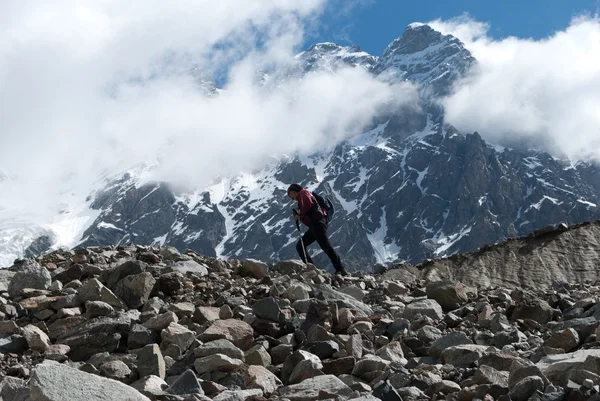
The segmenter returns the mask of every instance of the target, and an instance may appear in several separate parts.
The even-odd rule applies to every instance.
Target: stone
[[[282,368],[280,377],[284,384],[289,384],[291,376],[299,365],[302,367],[296,371],[296,377],[298,380],[303,373],[304,375],[322,369],[322,364],[318,356],[302,350],[298,350],[289,356],[285,361]],[[302,362],[308,362],[301,365]]]
[[[536,298],[526,302],[519,302],[515,307],[511,316],[511,320],[526,319],[533,320],[541,324],[546,324],[551,321],[556,313],[556,310],[551,307],[546,301]]]
[[[433,342],[429,349],[429,355],[437,357],[441,357],[444,350],[448,348],[453,346],[469,344],[473,344],[473,341],[462,332],[453,332],[441,337]]]
[[[148,300],[156,281],[150,272],[146,272],[127,276],[121,279],[113,288],[114,294],[122,300],[128,308],[135,309],[142,307]]]
[[[62,364],[54,363],[43,363],[35,366],[32,372],[29,386],[31,394],[31,400],[50,401],[70,401],[75,400],[98,401],[126,400],[131,401],[149,401],[149,398],[143,395],[133,388],[118,381],[102,377],[75,369]]]
[[[426,290],[427,297],[436,301],[442,308],[445,312],[453,311],[468,302],[469,298],[469,291],[473,291],[468,287],[462,283],[443,280],[441,281],[432,282],[427,285]]]
[[[5,320],[7,321],[0,321],[0,334],[13,334],[18,332],[18,327],[16,323],[14,321],[10,320]]]
[[[155,343],[157,339],[157,334],[153,331],[139,324],[133,324],[130,331],[128,335],[128,339],[127,346],[131,349],[135,349],[143,347],[147,345]]]
[[[270,353],[273,365],[278,365],[282,363],[294,352],[292,344],[281,344],[270,349]]]
[[[600,350],[596,349],[590,349],[588,350],[580,350],[566,354],[549,355],[542,358],[536,365],[545,376],[551,381],[566,382],[568,379],[569,372],[572,370],[582,369],[583,364],[585,363],[588,357],[600,358]]]
[[[101,375],[109,378],[122,381],[126,379],[131,375],[131,370],[123,361],[117,360],[105,362],[99,365],[98,369]]]
[[[147,267],[147,263],[137,260],[131,260],[121,264],[108,273],[108,276],[105,282],[107,287],[113,290],[119,281],[128,276],[140,274],[145,272]]]
[[[69,294],[59,298],[51,304],[51,305],[54,310],[59,310],[65,308],[71,308],[78,307],[83,303],[79,295],[80,294]]]
[[[304,345],[301,349],[309,352],[313,354],[318,356],[321,360],[331,358],[334,354],[340,350],[339,344],[337,342],[330,340],[320,341],[310,342]]]
[[[509,394],[510,398],[514,401],[526,401],[537,391],[543,391],[545,386],[543,381],[540,377],[536,376],[530,376],[523,379],[517,383],[514,387],[510,389]]]
[[[28,348],[28,344],[26,340],[22,335],[16,334],[7,334],[3,335],[0,335],[0,353],[4,354],[13,353],[20,354],[24,352]]]
[[[219,313],[218,318],[224,320],[233,318],[234,316],[233,312],[231,308],[228,304],[224,304],[219,310]]]
[[[215,307],[200,306],[195,309],[192,319],[194,323],[203,324],[208,322],[211,323],[220,319],[220,309]]]
[[[389,381],[386,380],[379,383],[373,390],[373,396],[380,400],[385,401],[402,401],[402,397],[398,393],[396,389],[391,385]]]
[[[188,369],[180,375],[165,391],[170,394],[177,395],[195,394],[199,394],[203,395],[204,392],[196,375],[191,369]]]
[[[107,303],[114,308],[120,309],[124,309],[125,306],[121,300],[108,288],[103,285],[99,280],[92,278],[87,281],[78,289],[78,293],[82,302],[84,304],[88,301],[102,301]]]
[[[489,347],[485,346],[470,344],[465,344],[463,345],[451,346],[442,351],[441,358],[444,364],[450,364],[459,367],[471,367],[484,355],[485,355]]]
[[[287,384],[294,384],[299,383],[307,379],[317,376],[324,375],[322,370],[323,366],[321,361],[317,359],[306,359],[301,361],[294,366],[292,371],[287,381]]]
[[[26,288],[47,290],[50,287],[52,280],[50,273],[47,269],[35,261],[30,259],[27,259],[18,265],[18,270],[12,277],[8,285],[7,291],[10,297],[14,299],[19,296],[22,290]]]
[[[473,376],[473,381],[478,384],[489,384],[496,385],[502,387],[508,388],[508,383],[509,373],[504,371],[499,371],[489,366],[484,365],[479,367]]]
[[[228,319],[226,320],[220,320],[216,321],[203,332],[199,335],[199,339],[204,342],[207,342],[219,339],[227,339],[242,350],[248,350],[253,344],[253,339],[254,331],[248,323],[234,319]]]
[[[173,295],[177,293],[183,286],[183,274],[179,272],[172,272],[168,273],[162,274],[157,278],[156,289],[161,293],[165,295]]]
[[[146,346],[145,346],[138,352],[137,361],[137,366],[140,378],[141,377],[152,375],[156,376],[164,380],[166,373],[166,365],[162,353],[158,344],[151,344]]]
[[[46,351],[51,342],[49,337],[46,333],[36,326],[29,324],[21,329],[21,332],[31,350],[36,351],[42,353]]]
[[[415,319],[419,315],[426,316],[434,320],[440,320],[444,317],[442,308],[437,301],[430,299],[426,299],[413,302],[407,305],[404,310],[403,317],[411,321]]]
[[[268,396],[275,392],[277,388],[281,386],[282,384],[278,377],[263,366],[254,365],[249,367],[244,373],[244,384],[247,389],[260,389],[267,396]]]
[[[567,352],[574,350],[579,344],[580,339],[578,334],[576,330],[572,328],[568,328],[557,332],[553,332],[550,338],[544,342],[544,345],[549,347],[556,348],[560,348]]]
[[[194,355],[198,358],[209,356],[215,354],[222,354],[230,357],[231,358],[243,360],[244,358],[244,352],[233,344],[231,341],[224,339],[217,339],[219,340],[210,341],[205,343],[198,347],[194,351]]]
[[[443,380],[434,384],[430,387],[430,391],[432,394],[436,394],[440,393],[445,395],[461,391],[461,387],[459,384],[449,380]]]
[[[102,316],[106,316],[110,315],[114,312],[114,308],[106,302],[100,301],[88,301],[85,303],[86,315],[86,319],[92,319],[96,317]]]
[[[5,376],[0,383],[0,399],[7,401],[31,401],[30,397],[30,391],[28,386],[25,380],[15,377]]]
[[[179,302],[177,303],[171,304],[168,306],[168,310],[173,312],[177,315],[179,319],[186,317],[192,317],[195,311],[195,307],[193,303],[189,302]]]
[[[168,385],[164,380],[158,377],[153,375],[149,375],[141,378],[129,385],[144,395],[152,399],[163,394]]]
[[[356,359],[352,356],[343,357],[334,359],[330,359],[322,361],[323,368],[322,369],[323,373],[338,376],[345,374],[351,374],[354,368],[356,363]]]
[[[208,268],[204,265],[192,260],[186,260],[184,261],[179,261],[175,263],[171,266],[173,270],[181,273],[185,275],[185,274],[190,273],[194,275],[202,277],[208,275]]]
[[[309,290],[302,285],[292,285],[287,288],[283,294],[283,297],[287,298],[292,302],[309,299],[310,295],[309,294]]]
[[[393,341],[382,347],[376,351],[375,355],[387,361],[399,363],[404,365],[408,361],[404,358],[404,354],[403,352],[401,342]]]
[[[549,384],[549,381],[539,368],[530,361],[523,359],[518,359],[520,360],[515,360],[511,366],[508,381],[508,387],[511,388],[515,386],[518,382],[527,377],[534,376],[540,377],[543,380],[544,384]]]
[[[356,286],[352,285],[353,286],[347,286],[339,288],[339,291],[354,298],[359,301],[362,301],[365,297],[367,293],[367,292],[360,288]]]
[[[276,300],[272,297],[266,297],[256,302],[252,307],[254,314],[259,318],[264,319],[278,323],[285,323],[285,317],[282,312],[280,307]]]
[[[211,399],[214,401],[250,401],[261,398],[263,394],[260,389],[250,389],[248,390],[226,390],[220,393]]]
[[[275,392],[279,397],[288,399],[291,401],[311,401],[321,399],[320,395],[320,391],[324,390],[328,393],[345,398],[349,398],[353,394],[353,390],[338,378],[332,375],[323,375],[308,379],[297,384],[281,387]]]
[[[77,316],[81,315],[81,308],[64,308],[57,311],[56,316],[59,320],[66,317],[70,317]]]
[[[239,269],[237,272],[240,276],[251,277],[258,279],[261,279],[268,276],[268,266],[264,263],[260,261],[252,259],[247,259],[242,261],[242,263],[239,267]]]
[[[373,315],[373,309],[364,303],[357,300],[353,297],[336,290],[329,285],[325,284],[319,284],[314,286],[315,298],[321,299],[329,303],[337,303],[339,308],[350,308],[356,316],[369,316]]]
[[[166,328],[172,323],[177,323],[179,320],[177,316],[174,312],[165,312],[149,319],[143,323],[143,326],[149,329],[157,331],[161,331]]]
[[[402,283],[391,281],[389,283],[388,281],[387,289],[388,293],[392,296],[402,296],[407,294],[410,292],[408,288]]]
[[[67,355],[70,350],[70,346],[63,344],[50,344],[47,348],[43,355],[45,359],[54,360],[60,362],[62,362],[68,359]]]
[[[257,344],[248,350],[244,354],[244,360],[247,365],[254,365],[261,366],[265,367],[271,365],[272,359],[267,350],[261,345]]]
[[[361,359],[357,361],[353,370],[352,375],[359,377],[363,376],[364,374],[376,371],[383,371],[390,365],[390,361],[375,355],[366,355]]]
[[[228,372],[239,370],[242,367],[243,363],[241,360],[232,358],[222,354],[213,354],[208,356],[199,358],[194,362],[194,366],[197,373],[201,375],[207,372],[219,371]]]
[[[161,337],[163,344],[174,344],[178,346],[181,351],[185,351],[195,340],[195,332],[175,322],[171,322],[168,327],[161,331]]]
[[[437,340],[443,336],[443,334],[441,330],[435,327],[427,325],[420,328],[417,332],[417,338],[426,344],[430,344]]]

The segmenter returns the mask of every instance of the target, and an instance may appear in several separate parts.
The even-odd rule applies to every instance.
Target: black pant
[[[298,242],[296,248],[303,262],[314,264],[308,252],[308,246],[316,241],[324,252],[330,259],[336,271],[340,271],[344,269],[339,255],[332,246],[329,240],[327,232],[327,226],[324,220],[320,220],[311,224],[308,231],[303,235],[302,240]],[[305,258],[302,242],[306,251],[306,256]]]

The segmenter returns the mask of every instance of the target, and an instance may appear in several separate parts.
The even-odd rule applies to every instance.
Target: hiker
[[[296,248],[303,262],[314,264],[306,248],[311,244],[316,241],[324,252],[330,259],[335,269],[337,274],[344,276],[348,274],[343,266],[340,257],[331,244],[329,240],[327,231],[328,225],[327,212],[321,207],[312,193],[298,184],[291,184],[287,191],[288,197],[298,202],[298,211],[294,215],[294,219],[301,222],[308,227],[308,230],[297,244]]]

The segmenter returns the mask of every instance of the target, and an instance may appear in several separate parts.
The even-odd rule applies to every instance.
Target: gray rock
[[[244,373],[244,384],[247,389],[259,389],[263,392],[265,396],[268,396],[275,392],[277,388],[282,385],[282,383],[277,376],[262,366],[254,365],[249,367]]]
[[[427,297],[436,301],[442,308],[446,312],[454,310],[468,302],[469,296],[471,289],[462,283],[443,280],[429,283],[426,288]]]
[[[549,347],[556,348],[561,348],[566,352],[570,352],[578,346],[580,341],[579,336],[576,330],[572,328],[566,328],[564,330],[552,333],[550,338],[544,342],[544,345]]]
[[[466,344],[462,345],[459,345],[446,348],[442,353],[442,361],[446,364],[450,364],[459,367],[468,367],[472,366],[484,355],[485,355],[489,347],[471,344]]]
[[[163,394],[168,385],[165,381],[154,375],[146,376],[129,385],[144,395],[152,399]]]
[[[207,372],[219,371],[226,372],[236,371],[242,368],[243,363],[241,360],[232,358],[222,354],[213,354],[208,356],[199,358],[194,362],[194,366],[197,373],[201,375]]]
[[[74,400],[101,401],[125,400],[132,401],[149,401],[149,399],[133,388],[118,381],[91,374],[57,363],[43,363],[36,366],[32,371],[30,383],[31,399],[43,401],[70,401]]]
[[[82,300],[78,294],[69,294],[60,298],[54,302],[51,305],[54,310],[59,310],[65,308],[71,308],[78,307],[82,304]]]
[[[544,382],[540,377],[536,376],[531,376],[525,378],[520,381],[510,390],[509,395],[511,400],[518,401],[526,401],[537,391],[543,391],[544,387]]]
[[[226,320],[220,320],[216,321],[202,333],[199,335],[199,339],[204,342],[207,342],[219,339],[227,339],[242,350],[248,350],[253,344],[253,339],[254,331],[248,323],[234,319],[228,319]]]
[[[309,295],[310,287],[308,289],[304,286],[299,284],[289,286],[282,295],[288,299],[292,302],[298,301],[305,300],[309,299]]]
[[[208,270],[207,266],[203,265],[192,260],[187,260],[185,261],[179,261],[175,263],[171,266],[173,270],[177,271],[183,274],[191,273],[197,276],[204,276],[208,275]]]
[[[322,369],[322,364],[319,357],[306,351],[299,350],[296,351],[287,358],[286,359],[283,365],[281,373],[281,379],[284,384],[290,384],[290,378],[295,369],[299,365],[303,362],[309,362],[302,365],[303,370],[307,372],[309,371],[313,372],[317,369]],[[296,372],[296,378],[300,378],[300,372]]]
[[[157,334],[153,331],[139,324],[133,324],[130,331],[128,335],[128,340],[127,344],[129,349],[135,349],[143,347],[147,345],[155,343],[157,339]]]
[[[125,306],[121,300],[108,288],[103,285],[99,280],[92,278],[83,284],[78,290],[81,300],[84,304],[88,301],[102,301],[117,309],[124,309]]]
[[[318,356],[321,360],[331,358],[334,354],[340,350],[339,344],[337,342],[330,340],[325,341],[320,341],[310,342],[303,346],[301,349],[309,352],[313,354]]]
[[[0,335],[0,353],[5,354],[11,353],[15,353],[20,354],[27,350],[28,346],[26,339],[22,336],[17,334],[10,335]]]
[[[277,365],[282,363],[294,352],[292,344],[280,344],[280,345],[273,347],[270,351],[271,358],[274,365]]]
[[[124,278],[131,275],[136,275],[145,272],[147,267],[147,263],[137,260],[132,260],[124,263],[118,266],[108,273],[108,276],[105,282],[107,287],[114,290],[115,285]]]
[[[195,394],[199,394],[203,395],[204,392],[197,378],[195,373],[190,369],[188,369],[177,378],[165,391],[170,394],[178,395]]]
[[[86,319],[92,319],[96,317],[103,316],[108,316],[114,312],[114,308],[106,302],[100,301],[88,301],[85,303],[86,315]]]
[[[361,359],[357,361],[353,370],[352,375],[360,377],[367,373],[378,371],[383,371],[389,366],[391,362],[378,356],[374,355],[366,355]]]
[[[432,319],[436,320],[440,320],[444,317],[442,308],[438,302],[434,300],[430,299],[426,299],[413,302],[407,305],[404,311],[404,318],[409,320],[413,320],[419,315],[426,316]]]
[[[40,352],[41,353],[45,352],[48,347],[51,343],[49,338],[46,333],[36,326],[29,324],[21,329],[21,332],[31,350]]]
[[[195,323],[202,324],[209,322],[213,322],[220,319],[220,309],[215,307],[200,306],[195,309],[192,319]]]
[[[437,357],[441,357],[443,351],[448,348],[459,345],[469,344],[473,344],[473,341],[469,338],[462,332],[454,332],[439,338],[432,343],[429,349],[429,355]]]
[[[244,352],[233,344],[231,341],[224,339],[217,339],[219,340],[210,341],[203,344],[195,349],[194,350],[194,355],[198,358],[200,358],[216,354],[222,354],[230,357],[231,358],[243,360],[244,358]]]
[[[115,295],[119,297],[130,309],[136,309],[142,307],[147,302],[156,281],[150,272],[146,272],[137,274],[129,275],[121,279],[113,288]]]
[[[168,327],[162,330],[161,334],[161,338],[164,344],[174,344],[178,346],[181,351],[185,351],[195,340],[196,333],[191,330],[177,323],[171,322]]]
[[[386,380],[379,383],[373,390],[373,396],[383,401],[402,401],[402,397],[398,393],[395,388],[391,385],[389,381]]]
[[[260,389],[251,389],[247,390],[226,390],[213,397],[213,401],[249,401],[253,400],[257,397],[261,397],[263,394]]]
[[[259,318],[279,323],[285,323],[285,317],[282,312],[280,307],[276,300],[272,297],[267,297],[258,301],[254,304],[252,308],[255,315]]]
[[[265,367],[271,365],[272,359],[267,350],[261,345],[257,344],[248,350],[244,353],[244,360],[247,365],[256,365]]]
[[[141,377],[152,375],[156,376],[164,380],[166,373],[166,365],[162,353],[158,344],[151,344],[146,346],[145,346],[139,351],[137,359],[137,366],[140,378]]]
[[[19,296],[22,290],[26,288],[39,289],[45,290],[49,288],[52,281],[50,273],[46,268],[41,266],[35,260],[27,259],[18,265],[18,270],[12,277],[8,285],[7,291],[10,297],[14,299]]]
[[[7,376],[2,379],[0,383],[0,399],[8,401],[30,401],[30,391],[28,386],[25,380],[18,378]]]
[[[332,375],[324,375],[308,379],[300,383],[279,388],[275,393],[281,397],[289,399],[291,401],[314,401],[320,399],[320,391],[326,391],[327,393],[347,398],[353,395],[353,390],[345,384],[338,378]]]
[[[388,361],[403,364],[403,365],[407,363],[403,352],[401,342],[393,341],[377,350],[375,354],[381,358]]]
[[[259,279],[266,277],[268,274],[268,266],[263,262],[257,260],[251,259],[247,259],[242,261],[242,263],[239,267],[238,274],[242,276],[251,277]]]
[[[372,308],[362,302],[358,301],[354,297],[347,295],[335,290],[330,286],[325,284],[315,285],[313,288],[316,298],[322,299],[328,302],[336,302],[340,308],[349,308],[355,313],[360,316],[369,316],[373,314]]]
[[[160,331],[168,327],[172,323],[177,323],[179,320],[177,316],[174,312],[167,312],[151,318],[144,322],[143,326],[151,330]]]
[[[109,378],[122,381],[127,379],[131,374],[131,369],[122,361],[118,360],[114,360],[105,362],[99,365],[98,369],[101,375]]]

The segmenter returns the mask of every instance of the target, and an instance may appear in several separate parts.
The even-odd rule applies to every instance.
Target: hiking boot
[[[348,276],[350,274],[343,268],[339,270],[337,270],[335,274],[338,275],[344,276]]]

